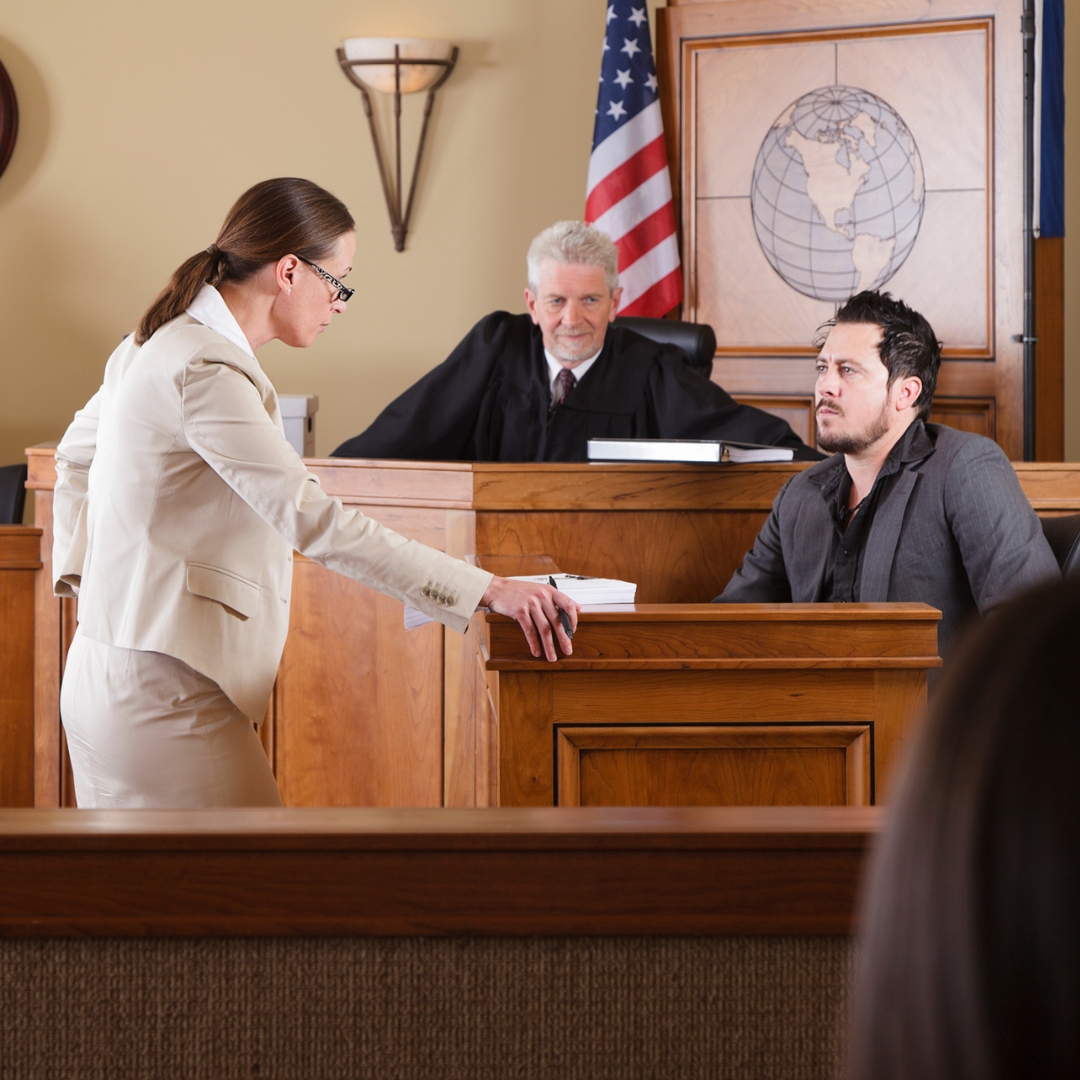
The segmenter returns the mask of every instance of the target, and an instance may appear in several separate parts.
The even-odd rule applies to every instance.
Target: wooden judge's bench
[[[749,549],[779,487],[800,465],[746,466],[420,463],[329,460],[308,462],[328,492],[404,534],[502,573],[555,570],[634,580],[638,585],[637,606],[583,612],[572,655],[553,664],[533,659],[515,622],[479,613],[465,636],[432,624],[406,632],[400,603],[298,556],[295,565],[290,631],[262,737],[287,806],[862,805],[881,800],[909,719],[925,699],[926,671],[937,666],[936,611],[923,605],[709,605]],[[35,577],[33,799],[37,807],[74,804],[59,715],[59,679],[75,624],[76,604],[51,596],[53,449],[44,445],[28,452],[42,555]]]

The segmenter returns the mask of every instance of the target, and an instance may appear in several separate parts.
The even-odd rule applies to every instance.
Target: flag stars
[[[632,78],[629,70],[625,71],[619,70],[614,81],[623,89],[625,90],[627,86],[634,81]]]
[[[623,106],[623,102],[616,102],[612,101],[606,114],[616,120],[619,120],[622,116],[626,115],[626,110]]]
[[[606,18],[606,23],[610,23],[611,20],[616,18],[616,14],[615,12],[614,5],[610,5],[607,7]]]
[[[640,9],[632,8],[632,13],[629,17],[629,21],[633,22],[636,28],[640,28],[641,24],[646,21],[647,18],[644,6]],[[609,6],[609,13],[612,9]]]
[[[648,89],[653,92],[657,92],[658,86],[658,81],[655,74],[650,74],[645,81],[645,84]]]
[[[636,53],[640,52],[641,50],[637,43],[637,39],[624,39],[624,46],[619,50],[632,59]]]

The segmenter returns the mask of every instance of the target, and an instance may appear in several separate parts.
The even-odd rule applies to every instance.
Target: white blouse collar
[[[240,326],[217,289],[205,283],[186,311],[188,315],[220,334],[254,358],[254,353]]]

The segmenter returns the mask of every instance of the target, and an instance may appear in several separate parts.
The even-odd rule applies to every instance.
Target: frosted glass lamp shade
[[[449,63],[453,49],[449,42],[436,40],[412,38],[372,37],[347,39],[344,43],[346,61],[388,60],[386,64],[361,64],[350,68],[369,88],[391,95],[395,90],[394,47],[398,46],[402,61],[410,59],[439,60]],[[439,64],[403,64],[401,70],[401,93],[411,93],[426,90],[444,74],[446,67]]]

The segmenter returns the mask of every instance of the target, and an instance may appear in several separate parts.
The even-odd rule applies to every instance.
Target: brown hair
[[[915,403],[920,420],[928,421],[940,366],[942,345],[926,318],[887,292],[868,290],[852,296],[821,329],[840,324],[862,323],[878,325],[883,333],[878,348],[879,356],[888,373],[887,386],[891,387],[898,378],[918,377],[922,384],[921,394]]]
[[[338,238],[356,228],[354,220],[343,203],[318,185],[300,178],[280,178],[263,181],[242,194],[228,214],[215,242],[183,263],[173,274],[169,283],[141,317],[136,333],[136,343],[142,346],[157,329],[180,314],[190,305],[204,284],[246,281],[263,267],[290,253],[315,262],[330,255]]]
[[[902,779],[871,873],[862,913],[863,940],[855,989],[849,1080],[1009,1080],[1021,1077],[1053,1078],[1080,1075],[1080,677],[1080,581],[1067,579],[1044,587],[996,611],[963,644],[938,687]]]

